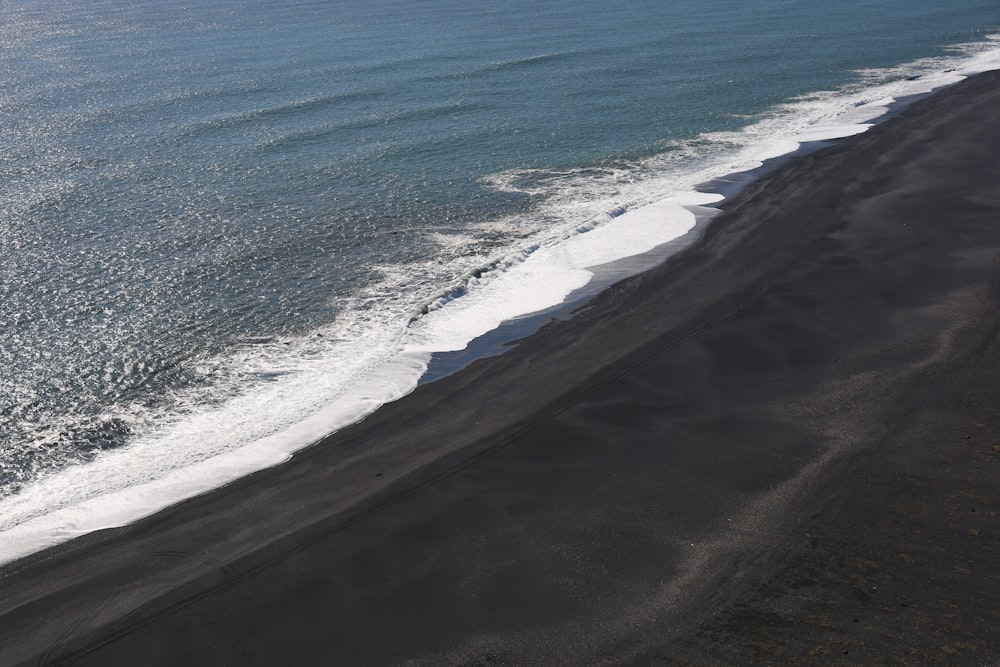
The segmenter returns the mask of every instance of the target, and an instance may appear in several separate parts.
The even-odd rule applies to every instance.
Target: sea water
[[[435,353],[460,350],[504,322],[555,306],[591,283],[597,266],[652,250],[691,231],[697,214],[721,198],[696,186],[796,149],[802,141],[845,136],[865,130],[895,98],[922,93],[1000,64],[1000,8],[994,0],[812,1],[641,0],[628,3],[558,0],[487,3],[425,0],[176,3],[172,0],[2,0],[0,9],[0,563],[95,528],[118,525],[271,464],[414,389]]]

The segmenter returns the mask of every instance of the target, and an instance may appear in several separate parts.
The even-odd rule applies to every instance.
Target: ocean
[[[995,0],[716,1],[669,0],[611,3],[588,0],[496,3],[218,0],[190,5],[164,0],[1,0],[0,5],[0,481],[0,563],[86,532],[124,523],[287,458],[295,451],[414,389],[441,353],[486,354],[481,337],[510,321],[554,308],[599,286],[594,277],[634,256],[670,252],[723,197],[705,184],[813,143],[862,132],[893,103],[1000,65],[1000,8]]]

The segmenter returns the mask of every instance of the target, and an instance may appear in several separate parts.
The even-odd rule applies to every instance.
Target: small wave
[[[575,54],[570,53],[548,53],[502,61],[493,63],[484,69],[495,71],[508,70],[533,66],[553,62],[557,62]]]
[[[258,144],[257,149],[268,151],[283,150],[299,144],[310,144],[321,141],[345,132],[355,132],[438,118],[471,111],[475,106],[460,100],[450,103],[433,105],[381,114],[377,113],[358,118],[335,122],[286,133]]]
[[[584,182],[591,186],[601,183],[606,183],[614,186],[631,177],[635,170],[635,165],[623,164],[618,166],[602,167],[589,167],[565,170],[525,169],[510,170],[489,175],[480,179],[482,183],[499,191],[536,195],[548,195],[565,187],[573,188]]]
[[[462,79],[475,79],[481,77],[487,77],[494,73],[512,71],[567,60],[588,54],[599,53],[595,51],[578,50],[543,54],[479,64],[471,67],[450,69],[415,78],[416,83],[424,83]]]
[[[383,92],[376,90],[361,91],[327,94],[288,102],[260,109],[220,115],[179,126],[175,131],[186,136],[191,136],[207,132],[226,130],[248,125],[254,125],[276,119],[289,117],[304,113],[319,111],[348,102],[377,101],[383,97]]]
[[[513,253],[502,256],[480,266],[475,267],[467,271],[458,281],[437,294],[425,300],[420,306],[417,313],[410,318],[407,326],[412,325],[422,317],[445,306],[449,303],[467,294],[474,286],[483,284],[491,277],[507,271],[512,267],[524,261],[540,248],[538,244],[532,244]]]

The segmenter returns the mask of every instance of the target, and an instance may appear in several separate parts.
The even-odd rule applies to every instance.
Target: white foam
[[[231,425],[233,405],[227,405],[174,424],[171,432],[144,438],[123,449],[107,452],[87,465],[74,466],[39,481],[16,496],[4,500],[3,531],[0,536],[0,562],[8,562],[91,531],[121,526],[149,515],[169,505],[219,487],[251,473],[284,462],[299,449],[348,424],[359,421],[385,403],[399,399],[413,389],[429,363],[430,354],[400,354],[374,367],[361,381],[307,417],[236,448],[206,457],[204,451],[167,449],[172,437],[190,437],[205,427],[217,432],[219,427],[248,426],[247,422]],[[239,397],[261,411],[267,408],[269,401],[251,395]],[[297,382],[311,383],[319,379],[313,374],[300,374]],[[271,424],[271,416],[261,413],[254,423]],[[38,507],[52,508],[43,513],[36,512]]]
[[[496,328],[503,322],[561,304],[569,294],[589,283],[593,276],[589,268],[648,251],[684,235],[695,226],[695,215],[684,207],[711,203],[721,199],[717,194],[683,193],[623,213],[595,227],[562,239],[554,239],[543,247],[538,247],[507,269],[473,281],[458,305],[434,310],[413,324],[407,334],[405,349],[410,351],[437,352],[461,350],[472,340]]]
[[[499,187],[527,190],[546,199],[531,216],[483,222],[481,233],[506,233],[508,240],[489,255],[461,254],[464,244],[438,239],[451,264],[444,270],[433,257],[421,279],[419,266],[385,267],[385,283],[361,295],[339,320],[310,336],[253,346],[225,358],[201,360],[208,368],[239,368],[213,389],[229,396],[208,408],[167,416],[124,448],[100,453],[94,461],[45,476],[0,503],[0,564],[90,531],[127,524],[169,505],[287,460],[294,452],[413,390],[427,366],[431,353],[462,349],[473,339],[509,320],[556,305],[592,279],[593,267],[653,249],[689,233],[696,221],[690,208],[715,203],[721,197],[693,191],[697,184],[762,165],[765,160],[795,151],[802,142],[845,137],[865,131],[898,98],[930,91],[976,72],[1000,68],[1000,41],[995,38],[963,48],[954,56],[908,64],[895,69],[866,72],[859,86],[797,99],[737,132],[711,134],[638,164],[560,172],[507,172],[491,179]]]

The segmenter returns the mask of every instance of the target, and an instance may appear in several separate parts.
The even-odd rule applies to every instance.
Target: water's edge
[[[653,268],[697,241],[716,214],[725,210],[726,204],[757,179],[797,159],[855,135],[851,133],[841,137],[798,142],[797,149],[765,160],[759,166],[714,178],[695,187],[697,192],[715,196],[713,204],[687,205],[682,207],[694,216],[694,224],[688,231],[645,252],[586,269],[593,275],[585,285],[574,289],[557,305],[501,322],[498,326],[471,340],[461,351],[399,354],[385,373],[376,372],[359,391],[365,402],[318,416],[280,433],[262,438],[248,445],[190,466],[173,470],[161,479],[95,497],[25,522],[0,534],[0,565],[95,530],[126,525],[184,500],[211,491],[258,470],[286,462],[297,452],[314,445],[335,431],[362,420],[384,405],[410,393],[419,384],[425,384],[455,373],[477,359],[500,354],[551,320],[567,319],[599,293],[623,279]],[[880,115],[857,124],[867,127],[887,121],[918,100],[942,90],[961,79],[891,101]],[[396,384],[400,369],[416,378],[412,385]],[[384,386],[375,386],[387,378],[393,379]],[[113,453],[104,464],[114,465]]]

